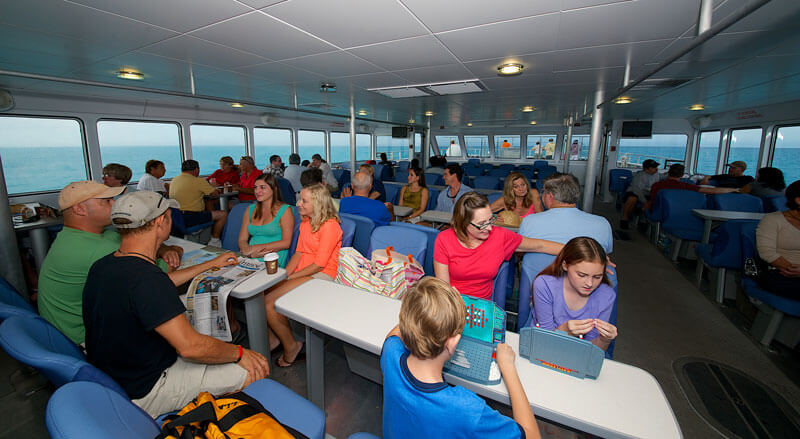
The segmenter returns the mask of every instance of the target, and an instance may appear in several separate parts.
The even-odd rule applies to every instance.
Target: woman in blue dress
[[[294,227],[294,217],[288,204],[283,203],[274,176],[270,174],[263,174],[256,179],[254,189],[256,200],[247,210],[247,214],[243,216],[238,242],[240,250],[244,255],[262,260],[265,254],[275,252],[279,255],[279,267],[285,267],[288,259],[288,250],[291,244]]]

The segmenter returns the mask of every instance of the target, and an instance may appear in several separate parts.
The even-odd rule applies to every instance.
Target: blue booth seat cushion
[[[287,387],[270,379],[262,379],[252,383],[243,390],[246,394],[256,399],[283,424],[290,426],[311,439],[325,439],[325,414],[316,406]]]
[[[411,255],[422,265],[424,265],[427,257],[427,235],[421,231],[411,229],[406,227],[389,225],[375,228],[371,235],[369,247],[365,256],[369,257],[373,251],[387,248],[391,246],[397,252],[404,255]]]

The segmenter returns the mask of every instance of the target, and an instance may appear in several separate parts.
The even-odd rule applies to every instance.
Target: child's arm
[[[388,339],[389,337],[396,336],[400,338],[402,341],[402,337],[399,328],[399,324],[398,324],[387,334],[385,338]]]
[[[527,439],[540,439],[540,433],[533,413],[516,370],[514,362],[515,354],[512,348],[508,345],[504,343],[499,343],[497,347],[496,361],[506,385],[511,403],[512,408],[513,418],[524,430]]]

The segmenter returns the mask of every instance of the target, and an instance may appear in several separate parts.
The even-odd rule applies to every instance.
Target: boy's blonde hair
[[[458,292],[442,280],[432,277],[424,277],[404,295],[399,317],[399,327],[402,339],[405,345],[415,357],[423,359],[430,359],[439,355],[443,350],[447,339],[461,333],[465,325],[466,309],[464,302]]]

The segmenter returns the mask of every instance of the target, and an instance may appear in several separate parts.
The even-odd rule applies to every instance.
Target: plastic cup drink
[[[275,274],[278,269],[278,261],[279,257],[278,254],[273,252],[274,253],[269,253],[264,256],[264,260],[266,268],[267,274]]]
[[[224,192],[227,193],[231,192],[232,187],[231,184],[226,182],[224,185]]]

